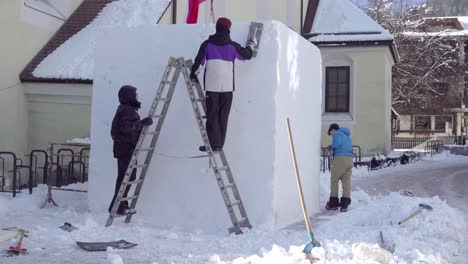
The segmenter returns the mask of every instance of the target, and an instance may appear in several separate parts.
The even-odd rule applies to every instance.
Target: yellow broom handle
[[[307,229],[309,233],[312,233],[312,228],[311,228],[305,204],[303,192],[299,174],[295,152],[294,144],[292,136],[290,122],[289,118],[288,116],[287,121],[288,133],[291,150],[292,155],[293,159],[293,164],[295,169],[295,173],[297,182],[298,189],[300,194],[302,208]]]

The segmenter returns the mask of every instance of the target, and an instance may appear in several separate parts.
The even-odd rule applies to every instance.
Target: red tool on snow
[[[8,252],[9,253],[16,254],[18,255],[26,253],[27,249],[26,248],[22,248],[22,242],[24,237],[26,233],[28,233],[30,232],[24,229],[18,229],[18,232],[20,237],[16,246],[10,246]]]

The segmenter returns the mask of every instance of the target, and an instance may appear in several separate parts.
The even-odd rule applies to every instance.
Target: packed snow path
[[[466,204],[468,200],[468,157],[452,156],[444,159],[444,153],[440,160],[436,155],[435,159],[426,159],[412,165],[385,169],[380,172],[378,177],[372,177],[373,171],[367,176],[354,179],[353,185],[358,186],[369,194],[374,195],[381,194],[385,195],[391,192],[395,192],[403,190],[411,191],[415,196],[422,197],[428,197],[439,196],[442,200],[446,200],[449,205],[463,211],[466,220],[468,217],[468,208]],[[464,243],[463,253],[456,263],[464,263],[468,258],[468,243]],[[465,239],[467,239],[468,231],[465,229]]]

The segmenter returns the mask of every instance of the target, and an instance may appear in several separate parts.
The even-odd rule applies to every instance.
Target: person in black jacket
[[[215,151],[219,151],[223,148],[225,141],[230,110],[231,108],[234,88],[234,64],[236,60],[251,60],[253,53],[253,49],[256,44],[255,40],[251,39],[245,48],[230,39],[231,20],[222,17],[217,20],[216,27],[216,33],[203,42],[200,47],[191,70],[190,78],[194,81],[198,82],[197,74],[201,65],[205,65],[204,80],[204,87],[206,91],[206,105],[207,111],[206,115],[207,119],[206,123],[206,127],[211,147]],[[206,151],[205,146],[200,146],[199,151]]]
[[[141,120],[139,114],[137,112],[141,105],[137,98],[137,89],[130,85],[125,85],[120,88],[118,95],[120,104],[118,107],[112,122],[111,133],[113,141],[113,153],[118,162],[118,173],[116,181],[114,196],[108,210],[111,212],[112,208],[128,167],[141,132],[144,126],[150,126],[153,122],[151,118],[147,117]],[[124,201],[119,204],[117,214],[127,214],[130,212],[128,202]],[[135,180],[136,176],[136,168],[132,172],[130,180]],[[130,187],[131,186],[127,186],[123,197],[127,197]]]

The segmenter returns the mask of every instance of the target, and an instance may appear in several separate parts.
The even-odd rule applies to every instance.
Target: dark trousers
[[[233,92],[212,92],[206,91],[206,103],[207,111],[206,115],[207,119],[206,123],[206,127],[210,143],[212,148],[223,148],[225,141],[229,116],[232,103],[233,96]]]
[[[116,181],[115,190],[114,195],[108,210],[111,211],[114,203],[119,191],[124,178],[125,174],[130,162],[133,153],[133,149],[130,153],[126,153],[117,159],[118,163],[118,175]],[[123,210],[124,209],[129,208],[128,201],[122,201],[119,206],[119,210]],[[130,180],[135,180],[136,178],[136,169],[134,169],[131,175]],[[130,186],[127,186],[125,191],[123,197],[127,197],[128,193],[130,189]]]

